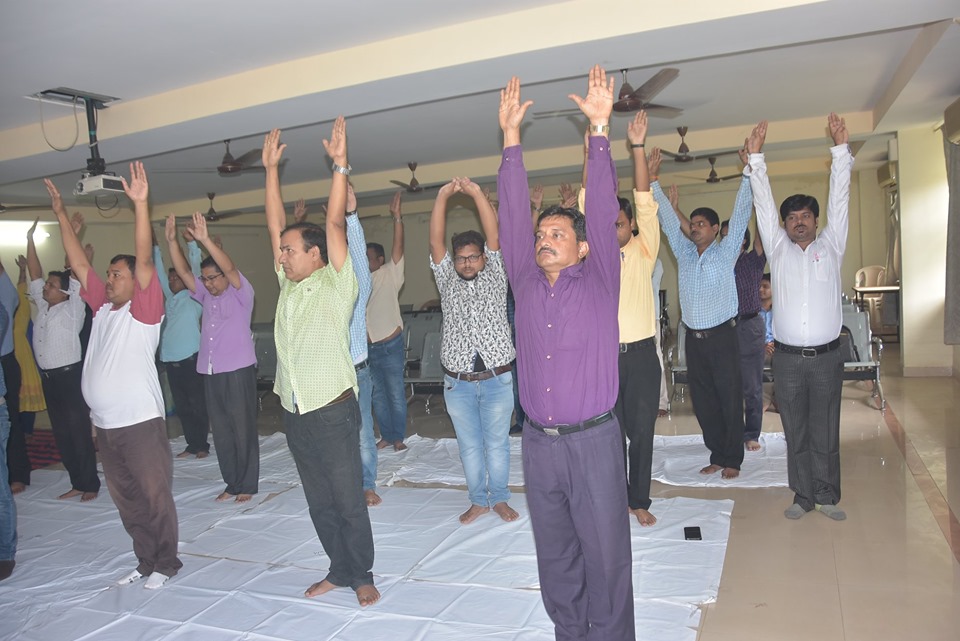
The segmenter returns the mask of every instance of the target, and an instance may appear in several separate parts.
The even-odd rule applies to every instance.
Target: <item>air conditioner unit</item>
[[[944,116],[944,120],[943,129],[945,134],[950,142],[956,144],[960,144],[960,98],[945,109]]]
[[[893,162],[888,162],[881,165],[877,170],[877,177],[878,183],[881,188],[891,187],[897,184],[897,163]]]

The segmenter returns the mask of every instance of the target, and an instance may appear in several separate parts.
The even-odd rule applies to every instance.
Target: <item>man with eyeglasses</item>
[[[203,308],[200,344],[196,367],[198,373],[203,374],[207,409],[219,466],[226,488],[216,497],[216,501],[248,502],[258,491],[259,467],[259,444],[257,428],[256,357],[250,325],[253,311],[254,291],[252,286],[236,267],[229,255],[210,237],[203,214],[196,212],[188,228],[195,239],[205,247],[210,255],[201,262],[201,276],[194,276],[177,239],[176,220],[172,215],[168,217],[165,231],[173,264],[180,278]]]
[[[468,178],[455,178],[440,189],[432,211],[430,227],[431,265],[440,295],[443,315],[441,361],[444,371],[444,400],[455,429],[471,505],[459,518],[461,523],[468,524],[492,510],[505,521],[515,521],[519,514],[509,506],[509,433],[514,405],[512,365],[515,353],[506,314],[507,278],[500,249],[496,212],[480,187]],[[452,237],[453,257],[447,252],[445,236],[447,207],[450,198],[460,193],[469,196],[475,203],[486,239],[479,232],[471,230],[456,234]]]

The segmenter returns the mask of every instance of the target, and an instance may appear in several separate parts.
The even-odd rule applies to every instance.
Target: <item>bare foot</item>
[[[700,474],[704,474],[706,475],[715,473],[723,469],[723,467],[715,464],[711,464],[699,470]]]
[[[236,495],[235,502],[239,503],[243,503],[247,502],[251,500],[253,495],[251,494],[245,494],[241,493],[241,494]]]
[[[747,451],[758,451],[762,448],[759,442],[755,440],[749,440],[745,442],[745,447]]]
[[[77,496],[81,496],[83,494],[80,490],[72,489],[67,492],[59,496],[58,495],[58,500],[69,499]]]
[[[197,460],[198,459],[203,459],[208,457],[210,452],[206,451],[199,451],[196,455]]]
[[[237,495],[230,494],[226,490],[216,497],[216,501],[221,502],[229,500]]]
[[[399,452],[408,449],[408,447],[402,442],[404,441],[397,441],[393,444],[395,451]]]
[[[364,492],[366,504],[369,507],[379,505],[382,501],[381,497],[374,490],[365,490]]]
[[[721,478],[729,480],[739,477],[740,473],[739,469],[727,467],[722,469]]]
[[[472,522],[482,515],[490,511],[490,507],[483,507],[475,505],[472,505],[467,511],[460,515],[459,519],[462,524],[468,524]]]
[[[492,507],[493,511],[500,516],[503,521],[510,522],[514,521],[519,518],[519,514],[505,502],[499,502]]]
[[[377,444],[376,446],[378,450],[381,450],[386,448],[390,446],[392,444],[383,439],[382,438]]]
[[[176,458],[181,459],[190,457],[192,455],[189,451],[185,450],[184,451],[176,455]]]
[[[640,508],[635,509],[630,509],[630,512],[635,515],[641,526],[646,527],[654,525],[657,521],[656,517],[647,510]]]
[[[93,500],[97,498],[99,493],[97,492],[83,492],[81,498],[81,502],[87,502]]]
[[[380,594],[374,585],[370,584],[359,587],[355,590],[359,604],[364,607],[374,604],[380,599]]]
[[[305,591],[304,595],[308,598],[321,595],[326,593],[339,587],[332,583],[328,580],[324,579],[323,581],[313,584]]]
[[[26,488],[25,484],[21,482],[10,482],[10,489],[13,494],[18,494],[24,492]]]
[[[658,418],[666,417],[670,414],[667,410],[663,409],[659,409],[658,412]]]

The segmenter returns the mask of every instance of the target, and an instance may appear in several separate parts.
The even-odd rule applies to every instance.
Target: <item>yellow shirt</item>
[[[358,292],[357,281],[349,255],[339,272],[329,265],[318,270],[300,282],[287,280],[282,269],[276,270],[281,289],[276,311],[275,336],[277,355],[277,369],[274,390],[278,395],[285,410],[303,414],[320,408],[336,398],[348,388],[358,392],[356,374],[349,348],[349,326]]]

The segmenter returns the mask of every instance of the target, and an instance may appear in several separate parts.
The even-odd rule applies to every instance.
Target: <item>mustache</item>
[[[555,255],[556,255],[556,251],[550,248],[544,247],[537,252],[537,255],[540,255],[542,253],[549,253]]]

